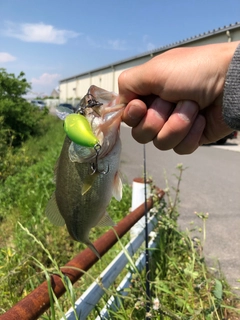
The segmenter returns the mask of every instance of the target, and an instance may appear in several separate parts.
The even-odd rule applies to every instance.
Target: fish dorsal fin
[[[52,196],[47,205],[46,210],[46,214],[51,223],[57,226],[63,226],[65,225],[65,221],[61,215],[58,208],[56,200],[55,191]]]
[[[112,194],[115,198],[118,202],[119,201],[122,199],[122,182],[119,174],[118,171],[115,175],[113,183],[113,187]]]
[[[96,226],[101,227],[110,226],[114,226],[116,225],[109,215],[108,215],[107,211],[101,219]]]

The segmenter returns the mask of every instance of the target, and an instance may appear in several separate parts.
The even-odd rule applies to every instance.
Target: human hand
[[[222,116],[222,98],[226,74],[238,42],[215,44],[206,46],[172,49],[154,58],[142,65],[124,71],[119,78],[119,102],[127,104],[123,116],[123,121],[133,128],[132,135],[139,143],[145,143],[152,141],[157,148],[161,150],[173,149],[180,154],[192,153],[199,145],[214,142],[225,136],[233,130],[224,123]]]

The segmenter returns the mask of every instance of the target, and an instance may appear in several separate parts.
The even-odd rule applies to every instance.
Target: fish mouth
[[[91,89],[93,88],[90,87],[87,94],[81,99],[79,107],[76,111],[76,113],[79,113],[85,116],[89,108],[93,109],[94,108],[98,108],[102,106],[103,104],[103,103],[98,101],[91,92]],[[99,116],[101,115],[96,111]]]
[[[124,104],[116,104],[117,94],[112,93],[92,85],[89,89],[86,95],[82,99],[77,113],[81,113],[88,121],[91,127],[93,135],[97,138],[98,142],[94,147],[81,146],[73,142],[71,144],[69,148],[69,156],[71,161],[73,162],[97,164],[98,160],[104,159],[111,151],[119,138],[119,130],[121,121],[121,117],[125,106]]]

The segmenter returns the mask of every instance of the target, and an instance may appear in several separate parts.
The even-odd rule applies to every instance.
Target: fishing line
[[[147,198],[147,186],[146,167],[146,148],[144,143],[143,148],[143,157],[144,177],[144,193],[145,213],[145,258],[146,278],[146,299],[147,297],[146,306],[146,315],[145,319],[148,320],[150,320],[149,314],[150,310],[150,297],[151,299],[150,288],[149,269],[149,262],[148,233],[148,217]]]

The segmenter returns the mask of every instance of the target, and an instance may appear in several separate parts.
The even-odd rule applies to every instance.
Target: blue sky
[[[60,79],[90,70],[114,62],[131,57],[162,46],[226,25],[240,21],[240,0],[121,0],[117,1],[111,0],[12,0],[2,1],[0,3],[0,67],[5,68],[8,72],[18,74],[22,71],[26,74],[26,78],[32,85],[32,91],[40,94],[44,93],[50,95],[51,91],[57,86]]]

